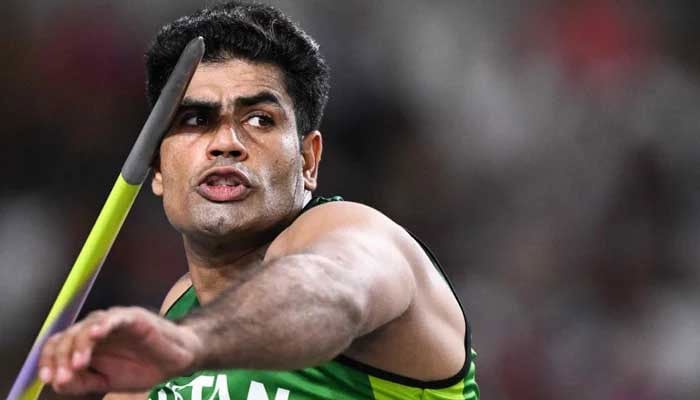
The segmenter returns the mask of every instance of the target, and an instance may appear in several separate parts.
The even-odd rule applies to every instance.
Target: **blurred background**
[[[549,400],[697,399],[700,388],[700,164],[700,52],[698,47],[700,3],[693,1],[572,0],[424,1],[412,0],[335,2],[273,0],[317,40],[333,70],[331,96],[323,126],[326,142],[319,194],[335,194],[376,207],[418,235],[434,249],[458,288],[472,325],[478,377],[484,399]],[[0,393],[7,393],[146,116],[143,54],[159,26],[211,2],[154,0],[149,1],[5,0],[0,28],[0,80],[2,84],[0,167],[2,182],[0,190]],[[168,225],[159,201],[144,187],[87,302],[85,311],[120,304],[157,308],[169,287],[186,269],[180,238]],[[46,389],[42,398],[58,398]]]

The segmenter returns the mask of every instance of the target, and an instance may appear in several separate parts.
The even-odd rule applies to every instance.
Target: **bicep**
[[[272,259],[295,255],[304,254],[327,260],[324,264],[329,271],[326,282],[318,283],[330,285],[345,293],[350,291],[361,308],[362,324],[360,335],[370,332],[403,314],[412,304],[415,294],[415,281],[408,255],[410,237],[404,230],[382,214],[368,207],[354,203],[340,202],[319,206],[306,212],[271,245],[266,258]]]

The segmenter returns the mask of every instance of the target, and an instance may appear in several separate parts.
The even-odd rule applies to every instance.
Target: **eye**
[[[249,117],[246,122],[250,125],[257,128],[266,128],[274,125],[274,121],[270,117],[262,115],[254,115],[250,117]]]
[[[208,121],[206,116],[200,113],[194,113],[190,114],[185,114],[182,119],[181,125],[191,127],[197,127],[201,126],[206,125]]]

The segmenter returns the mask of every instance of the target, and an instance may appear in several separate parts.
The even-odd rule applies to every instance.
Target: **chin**
[[[218,213],[211,213],[211,214],[195,219],[195,223],[193,225],[194,229],[204,235],[214,237],[229,237],[234,236],[238,233],[245,232],[250,224],[247,218],[238,215],[234,216],[229,213],[223,215]]]
[[[240,230],[239,227],[224,218],[220,218],[219,220],[215,221],[211,221],[204,224],[201,224],[197,230],[207,236],[218,237],[227,237],[233,235]]]

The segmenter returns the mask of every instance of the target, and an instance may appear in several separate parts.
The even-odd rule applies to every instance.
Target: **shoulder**
[[[310,246],[316,241],[334,239],[345,240],[355,237],[368,238],[401,246],[413,242],[412,238],[404,229],[378,210],[363,204],[347,201],[333,201],[316,206],[304,212],[272,242],[268,250],[268,258],[275,258],[274,255],[286,254],[291,249],[299,249]]]
[[[437,380],[452,376],[463,367],[465,360],[464,340],[466,332],[466,323],[459,304],[449,286],[424,248],[408,231],[378,210],[362,204],[338,201],[321,204],[306,211],[276,239],[270,249],[279,256],[296,253],[321,253],[342,262],[365,284],[364,288],[371,294],[369,305],[377,317],[361,338],[357,338],[344,354],[360,362],[388,371],[423,380]]]
[[[315,225],[321,224],[334,226],[340,224],[346,225],[363,224],[370,224],[377,227],[394,228],[399,227],[391,219],[379,211],[369,206],[359,203],[348,201],[333,201],[318,205],[301,214],[294,223],[290,227],[305,225],[311,223]]]
[[[163,301],[159,313],[164,316],[168,310],[187,290],[192,284],[190,278],[189,273],[187,273],[181,277],[176,282],[171,288],[166,295]]]

